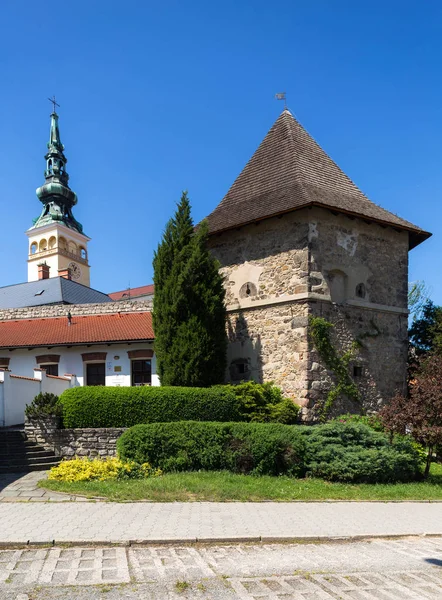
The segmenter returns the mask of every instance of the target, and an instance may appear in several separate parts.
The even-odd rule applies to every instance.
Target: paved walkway
[[[442,534],[442,503],[346,503],[273,503],[218,503],[200,502],[178,503],[156,503],[66,502],[16,503],[0,503],[0,542],[21,543],[51,543],[116,542],[128,544],[132,542],[219,540],[275,540],[301,538],[318,538]]]
[[[210,502],[166,503],[121,503],[89,501],[85,498],[66,495],[38,488],[38,481],[47,475],[40,472],[23,475],[0,475],[0,543],[104,543],[115,542],[121,544],[181,541],[253,541],[306,539],[351,538],[379,536],[442,535],[442,503],[414,502],[387,503],[349,502],[298,502],[214,503]]]
[[[13,474],[0,474],[0,502],[51,502],[85,501],[86,499],[82,497],[70,496],[41,488],[38,487],[38,482],[42,479],[47,478],[47,472],[43,471],[34,471],[36,472]]]
[[[414,538],[405,540],[374,540],[369,542],[283,545],[208,545],[189,547],[177,545],[129,548],[101,548],[85,547],[24,550],[0,550],[0,597],[4,600],[59,600],[63,599],[100,600],[105,596],[108,600],[154,600],[160,598],[174,599],[231,600],[406,600],[440,599],[442,595],[442,538]]]

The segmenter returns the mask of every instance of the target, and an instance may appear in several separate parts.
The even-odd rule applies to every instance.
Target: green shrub
[[[121,387],[88,386],[66,389],[59,398],[63,408],[63,424],[67,428],[108,427],[130,427],[136,424],[185,420],[216,421],[238,421],[243,419],[239,411],[239,404],[234,393],[226,387],[202,388],[162,387]]]
[[[105,481],[111,479],[123,480],[132,479],[145,479],[151,477],[157,477],[161,475],[161,471],[157,469],[153,469],[149,464],[138,464],[132,461],[122,461],[118,458],[113,457],[101,458],[74,457],[74,459],[64,460],[56,466],[52,467],[48,475],[49,480],[70,482],[85,481]]]
[[[31,418],[38,418],[50,416],[60,416],[62,413],[62,408],[59,402],[59,397],[54,394],[45,392],[47,393],[40,393],[36,395],[30,404],[26,405],[25,412],[26,417]]]
[[[244,421],[251,422],[277,422],[287,424],[292,424],[297,422],[300,408],[291,399],[283,397],[281,389],[277,387],[271,382],[261,384],[251,381],[236,385],[220,386],[226,388],[231,389],[237,397],[240,403],[240,411]]]
[[[209,388],[195,388],[164,386],[160,387],[106,387],[96,386],[71,388],[62,393],[60,399],[63,409],[64,426],[68,428],[89,427],[128,427],[141,423],[168,422],[184,420],[215,421],[224,422],[233,421],[276,422],[288,424],[296,422],[300,408],[288,398],[284,398],[280,389],[270,383],[260,384],[249,382],[237,385],[222,385]]]
[[[135,426],[124,433],[117,442],[118,453],[122,460],[132,460],[138,463],[148,462],[155,468],[159,468],[163,471],[228,470],[237,473],[245,473],[275,475],[284,474],[299,476],[303,474],[304,441],[297,428],[280,424],[240,423],[189,422],[161,423]]]
[[[414,480],[420,475],[421,458],[412,440],[403,436],[394,438],[391,444],[388,436],[380,432],[375,431],[363,423],[349,423],[331,422],[325,425],[308,428],[302,428],[301,432],[306,442],[306,469],[307,475],[333,481],[361,483],[382,483]]]
[[[366,425],[376,431],[385,432],[385,429],[381,420],[378,415],[363,415],[347,413],[348,414],[341,415],[331,420],[331,422],[350,423],[361,423]]]

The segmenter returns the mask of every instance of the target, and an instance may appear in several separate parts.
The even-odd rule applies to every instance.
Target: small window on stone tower
[[[247,282],[240,287],[239,294],[240,298],[249,298],[257,295],[257,289],[255,284],[251,282]]]
[[[31,245],[30,249],[30,253],[33,254],[34,254],[38,251],[37,250],[38,247],[36,242],[33,242]]]
[[[353,370],[353,375],[358,378],[362,377],[363,373],[363,367],[359,365],[354,365]]]
[[[364,283],[359,283],[356,287],[356,297],[363,299],[366,297],[366,288]]]
[[[232,360],[229,368],[230,374],[230,378],[232,382],[237,382],[244,381],[250,379],[251,372],[250,374],[249,362],[247,358],[241,358]]]
[[[86,260],[87,256],[87,252],[86,252],[85,248],[81,247],[80,250],[80,255],[82,259]]]

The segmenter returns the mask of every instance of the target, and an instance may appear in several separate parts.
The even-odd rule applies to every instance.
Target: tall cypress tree
[[[225,294],[222,277],[219,272],[219,265],[208,250],[208,232],[206,222],[201,223],[195,232],[193,224],[189,199],[184,191],[174,217],[167,223],[163,238],[154,256],[154,280],[155,288],[153,318],[155,334],[155,349],[160,380],[163,385],[204,386],[221,383],[224,379],[227,343],[225,327],[226,315],[224,302]]]

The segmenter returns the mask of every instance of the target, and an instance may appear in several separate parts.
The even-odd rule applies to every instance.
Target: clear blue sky
[[[431,287],[433,300],[442,305],[441,259],[442,255],[442,3],[437,0],[418,1],[284,0],[163,1],[103,0],[52,2],[37,0],[3,0],[0,4],[0,154],[1,253],[0,286],[26,280],[27,239],[23,233],[42,209],[34,190],[42,184],[50,108],[47,97],[55,93],[59,102],[61,137],[65,145],[71,186],[80,198],[74,214],[92,240],[89,247],[92,286],[106,292],[151,283],[153,251],[183,189],[188,189],[196,222],[214,209],[283,108],[273,97],[276,92],[287,91],[289,108],[338,164],[373,201],[432,232],[435,236],[410,253],[410,280],[423,279]]]

